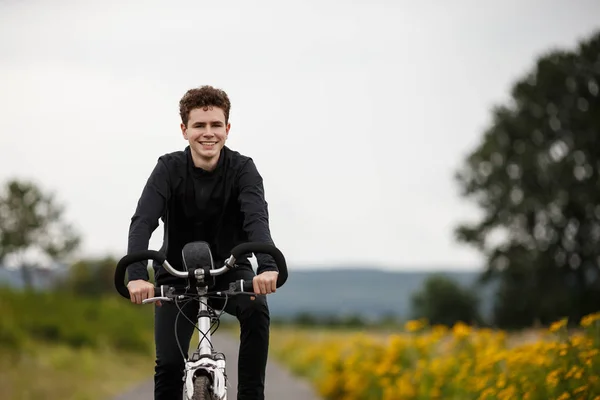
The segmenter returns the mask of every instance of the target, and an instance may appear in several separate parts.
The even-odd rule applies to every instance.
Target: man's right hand
[[[142,304],[142,301],[149,298],[154,297],[155,291],[155,286],[151,283],[147,281],[143,280],[135,280],[128,282],[127,287],[129,291],[131,302],[137,304]],[[158,306],[162,305],[159,300],[156,304]]]

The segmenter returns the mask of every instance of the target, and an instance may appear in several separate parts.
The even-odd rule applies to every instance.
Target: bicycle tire
[[[199,375],[195,378],[194,385],[194,392],[191,400],[213,400],[214,398],[211,392],[211,383],[208,377],[204,375]]]

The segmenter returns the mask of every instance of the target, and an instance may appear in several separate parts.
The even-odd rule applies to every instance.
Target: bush
[[[439,325],[451,326],[458,322],[470,324],[474,323],[481,324],[481,319],[478,308],[479,299],[474,291],[462,287],[457,283],[451,279],[441,274],[436,274],[427,279],[421,291],[415,294],[412,298],[412,319],[427,319],[430,324]]]
[[[153,352],[153,306],[134,305],[126,300],[113,297],[102,297],[94,298],[77,296],[73,294],[52,292],[21,292],[6,288],[0,291],[0,308],[3,314],[0,320],[0,346],[13,348],[22,346],[24,341],[46,341],[66,344],[75,347],[108,347],[120,350],[136,352]]]

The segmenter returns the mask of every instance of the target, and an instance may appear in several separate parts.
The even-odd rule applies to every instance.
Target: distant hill
[[[306,312],[315,315],[325,316],[336,315],[340,316],[357,314],[376,319],[388,315],[405,318],[409,317],[411,296],[421,289],[426,279],[433,274],[432,270],[420,272],[414,271],[386,271],[366,269],[341,269],[303,270],[291,271],[289,281],[274,294],[269,297],[269,305],[272,315],[276,317],[284,317]],[[447,271],[439,271],[444,275],[454,280],[463,287],[473,287],[479,277],[479,272]],[[485,316],[489,315],[493,293],[493,288],[485,286],[484,290],[477,289],[481,300],[480,309]]]
[[[33,286],[37,289],[44,290],[52,286],[57,279],[66,273],[66,268],[63,266],[58,266],[52,269],[43,269],[39,268],[32,271]],[[24,288],[21,271],[20,270],[8,269],[0,266],[0,286],[5,285],[15,288]]]
[[[385,316],[408,317],[410,312],[410,300],[412,295],[421,289],[425,281],[433,272],[429,270],[425,271],[388,271],[366,268],[347,269],[329,268],[308,270],[291,270],[289,279],[284,286],[268,298],[271,315],[276,318],[292,318],[304,312],[321,317],[332,316],[361,315],[369,319],[378,319]],[[444,275],[454,280],[463,287],[472,287],[479,276],[479,272],[447,271],[439,271]],[[0,268],[0,285],[5,284],[16,287],[22,287],[20,272]],[[489,316],[493,293],[492,286],[477,290],[482,301],[479,307],[484,316]],[[36,274],[35,281],[37,288],[48,288],[56,278],[65,272],[61,271],[53,275],[47,272],[42,275]]]

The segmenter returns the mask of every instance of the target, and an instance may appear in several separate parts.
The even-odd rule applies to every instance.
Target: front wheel
[[[210,381],[208,377],[204,375],[199,375],[195,378],[194,385],[194,390],[192,400],[213,400],[214,398],[212,395]]]

